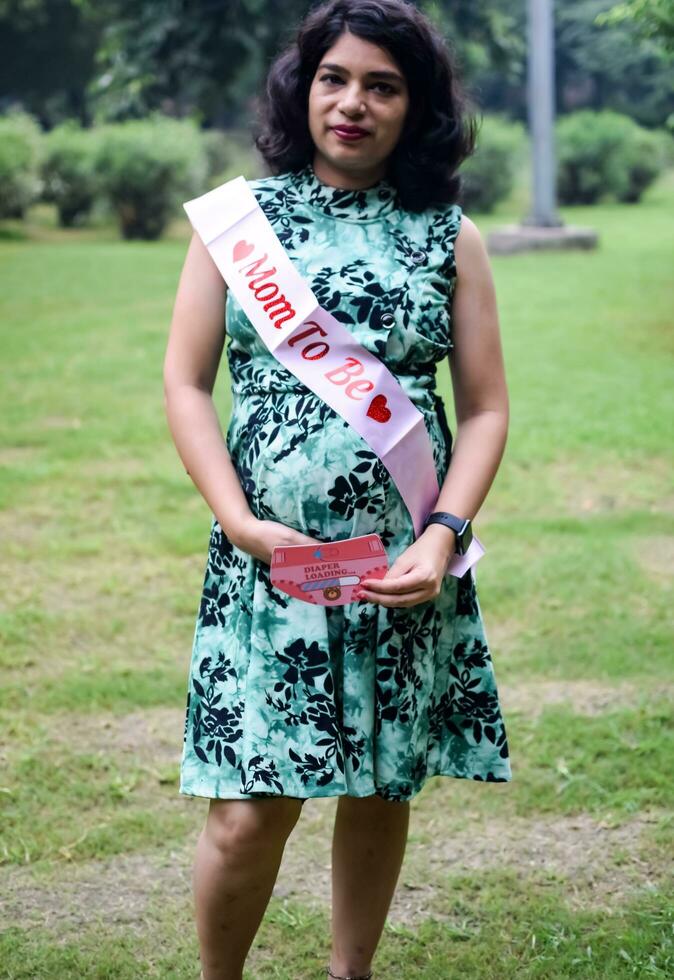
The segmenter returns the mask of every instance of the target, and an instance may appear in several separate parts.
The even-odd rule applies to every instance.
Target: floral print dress
[[[267,564],[232,545],[213,516],[200,606],[197,614],[188,679],[180,794],[210,798],[377,796],[398,801],[414,798],[429,777],[439,775],[502,782],[511,778],[507,741],[473,574],[445,576],[439,597],[407,608],[390,608],[363,600],[336,607],[312,606],[273,587]],[[321,182],[310,166],[248,182],[275,232],[319,302],[392,371],[425,418],[441,486],[450,461],[452,438],[435,384],[436,366],[451,349],[451,303],[456,277],[453,244],[460,227],[461,206],[442,204],[418,214],[402,209],[393,185],[386,178],[363,190],[340,189]],[[348,423],[281,365],[263,344],[230,290],[226,300],[227,354],[232,390],[232,410],[225,440],[252,512],[257,518],[278,521],[323,541],[378,532],[391,562],[415,540],[410,516],[383,463]]]

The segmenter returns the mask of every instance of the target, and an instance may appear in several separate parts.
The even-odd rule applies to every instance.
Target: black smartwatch
[[[433,523],[440,523],[450,528],[455,532],[456,538],[456,553],[460,555],[464,555],[469,547],[473,537],[472,527],[470,519],[460,518],[453,514],[446,512],[434,512],[427,519],[425,523],[424,528]]]

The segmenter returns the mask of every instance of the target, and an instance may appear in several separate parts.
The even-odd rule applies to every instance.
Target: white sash
[[[208,249],[219,271],[267,348],[281,364],[350,423],[382,461],[389,472],[411,516],[416,537],[423,531],[424,522],[437,502],[439,490],[431,444],[422,414],[384,363],[354,340],[347,328],[319,305],[312,291],[299,274],[276,235],[245,178],[240,175],[183,205],[192,225]],[[451,556],[446,573],[461,577],[485,552],[481,543],[475,535],[466,554]]]

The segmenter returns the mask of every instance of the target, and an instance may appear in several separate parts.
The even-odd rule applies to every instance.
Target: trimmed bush
[[[522,124],[494,114],[484,116],[477,136],[475,153],[462,164],[461,171],[463,182],[460,203],[464,209],[485,213],[492,211],[497,204],[512,192],[519,158],[526,146],[526,131]]]
[[[663,169],[666,170],[674,166],[674,113],[668,117],[663,127],[655,131],[660,139],[663,163]]]
[[[14,217],[23,218],[26,208],[39,198],[42,188],[40,169],[42,150],[42,132],[37,122],[30,114],[15,110],[0,117],[0,218]]]
[[[96,149],[98,138],[98,130],[86,130],[70,120],[45,134],[45,153],[42,165],[42,173],[44,184],[43,199],[56,205],[61,226],[69,227],[83,220],[89,213],[100,190],[100,181],[96,171]]]
[[[260,174],[260,165],[251,146],[249,132],[237,129],[227,130],[207,130],[202,132],[207,156],[209,160],[208,185],[211,188],[242,174],[248,179],[256,179]]]
[[[118,217],[121,234],[124,238],[153,240],[160,237],[170,219],[183,201],[202,192],[207,176],[207,162],[201,133],[192,121],[178,121],[156,114],[145,120],[134,120],[101,126],[100,143],[96,155],[96,167],[105,194]]]
[[[667,149],[663,139],[663,131],[652,131],[638,126],[636,131],[628,146],[626,153],[628,174],[627,184],[621,192],[616,195],[619,201],[634,203],[639,201],[644,191],[659,175],[667,164]]]
[[[202,130],[202,137],[207,166],[207,177],[209,180],[224,171],[230,163],[230,156],[229,141],[227,135],[223,130],[216,129]]]
[[[608,196],[623,201],[638,201],[645,188],[660,174],[664,163],[661,137],[641,127],[629,117],[610,110],[599,111],[582,110],[563,117],[556,122],[557,174],[557,194],[561,204],[593,204]]]

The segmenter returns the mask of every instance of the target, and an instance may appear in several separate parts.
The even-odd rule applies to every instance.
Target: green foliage
[[[224,126],[245,124],[249,117],[250,99],[254,96],[273,57],[292,39],[295,29],[312,5],[306,0],[286,0],[282,3],[241,0],[231,4],[194,0],[188,17],[180,4],[168,4],[163,0],[78,0],[85,20],[105,14],[98,55],[98,78],[89,91],[97,118],[108,121],[142,115],[153,108],[170,104],[182,113],[199,108],[206,120]],[[526,51],[522,32],[517,29],[518,13],[507,0],[491,0],[486,4],[475,4],[473,0],[423,0],[417,5],[424,9],[465,58],[468,75],[486,63],[514,78],[519,76]]]
[[[463,209],[488,213],[511,193],[514,185],[517,164],[526,145],[526,135],[523,125],[495,115],[485,117],[477,137],[475,153],[462,165],[461,172],[464,179],[461,201]]]
[[[39,172],[42,150],[42,138],[40,129],[35,119],[29,114],[22,111],[13,111],[0,118],[0,217],[23,217],[24,211],[39,195],[42,187]]]
[[[644,126],[661,127],[671,109],[674,92],[674,78],[662,48],[653,40],[640,37],[635,24],[627,21],[609,26],[599,26],[596,17],[607,8],[607,0],[575,0],[571,3],[555,3],[555,64],[559,115],[584,108],[597,110],[608,109],[630,116]]]
[[[661,171],[665,163],[661,136],[645,129],[628,117],[609,110],[598,112],[583,110],[560,118],[556,124],[557,172],[557,193],[561,204],[592,204],[607,196],[623,201],[635,202]]]
[[[310,6],[309,0],[238,0],[234,3],[193,0],[62,0],[0,0],[0,92],[39,116],[48,127],[74,115],[86,125],[140,117],[157,110],[181,118],[193,115],[205,124],[225,127],[249,125],[251,107],[271,60],[288,40]],[[585,108],[613,108],[650,127],[663,125],[672,105],[672,74],[666,57],[672,46],[673,0],[628,0],[617,8],[620,14],[603,19],[612,0],[569,0],[554,5],[557,90],[559,113]],[[419,0],[417,5],[431,17],[459,57],[462,75],[484,109],[523,119],[526,113],[526,4],[499,0]]]
[[[207,182],[209,187],[214,187],[236,176],[243,175],[248,179],[255,179],[261,175],[259,162],[256,158],[256,153],[252,145],[250,135],[247,129],[229,128],[225,130],[209,129],[201,132],[208,167]]]
[[[227,157],[224,168],[213,174],[209,179],[209,186],[214,187],[236,176],[243,175],[249,180],[263,176],[266,171],[261,165],[256,152],[252,146],[250,136],[247,132],[240,130],[228,130],[226,134],[227,140]]]
[[[201,134],[193,121],[177,121],[155,114],[145,120],[133,120],[101,127],[96,163],[104,191],[118,218],[121,232],[125,239],[139,238],[151,240],[160,237],[168,221],[182,201],[202,190],[207,172],[207,162]]]
[[[86,87],[96,68],[101,31],[111,12],[103,0],[97,10],[87,17],[82,15],[77,0],[0,0],[0,90],[4,101],[16,102],[26,111],[38,117],[44,126],[49,128],[74,115],[86,123],[90,121],[87,103]]]
[[[99,134],[97,130],[82,129],[73,120],[52,129],[44,138],[45,149],[42,170],[44,184],[43,199],[56,205],[61,227],[70,227],[88,216],[100,188],[100,180],[96,171],[96,151]]]
[[[491,0],[477,4],[472,0],[422,0],[418,5],[435,24],[461,56],[466,77],[472,79],[486,69],[494,69],[513,80],[521,78],[523,63],[526,58],[526,34],[520,28],[523,11],[517,4],[513,5],[509,0]]]
[[[230,143],[227,133],[219,129],[208,129],[202,132],[202,137],[207,168],[207,177],[211,178],[223,172],[230,165]]]
[[[625,22],[629,22],[635,25],[641,37],[652,39],[661,44],[665,51],[674,55],[674,0],[627,0],[627,2],[617,4],[608,11],[597,15],[596,24],[611,26]]]
[[[633,124],[633,136],[625,147],[625,155],[628,167],[628,181],[625,190],[615,196],[620,200],[626,202],[635,202],[639,200],[643,192],[662,172],[671,154],[672,140],[664,131],[648,130]]]

